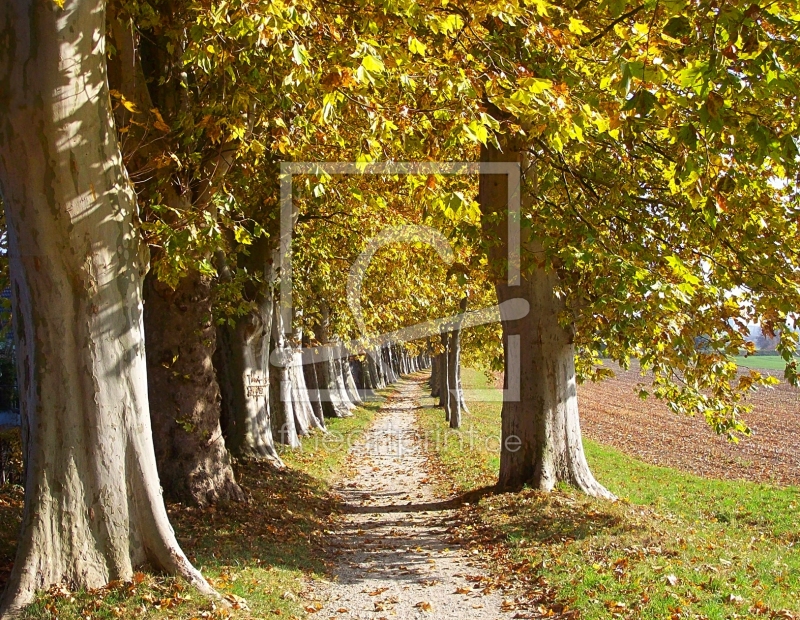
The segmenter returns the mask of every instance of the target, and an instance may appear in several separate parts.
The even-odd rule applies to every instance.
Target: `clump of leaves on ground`
[[[279,472],[264,463],[236,463],[237,479],[248,496],[248,502],[222,504],[203,509],[168,504],[169,516],[183,550],[223,597],[224,601],[213,601],[200,595],[182,579],[138,571],[131,582],[113,582],[98,590],[73,592],[66,584],[51,588],[26,609],[23,618],[40,620],[51,618],[70,620],[129,618],[189,620],[202,619],[262,620],[266,618],[301,618],[322,608],[306,591],[308,577],[324,574],[328,570],[322,551],[322,539],[332,514],[338,512],[338,504],[329,492],[328,482],[340,472],[353,437],[368,426],[381,403],[373,401],[356,410],[353,417],[328,421],[329,433],[304,437],[302,449],[281,451],[287,468]],[[0,578],[5,582],[12,567],[23,503],[23,490],[18,485],[0,486]]]
[[[587,457],[597,478],[622,499],[615,503],[589,498],[565,486],[549,494],[528,490],[518,493],[492,494],[487,487],[496,481],[500,403],[471,403],[461,431],[442,431],[444,414],[427,400],[419,420],[428,437],[447,437],[447,441],[431,441],[444,491],[466,494],[466,499],[481,498],[463,509],[453,538],[485,555],[498,565],[495,573],[516,580],[524,596],[509,602],[520,618],[556,617],[607,618],[800,618],[800,524],[797,519],[800,502],[800,488],[780,487],[739,481],[709,480],[673,469],[650,465],[594,442],[585,441]],[[478,372],[464,371],[464,387],[486,387],[486,379]]]

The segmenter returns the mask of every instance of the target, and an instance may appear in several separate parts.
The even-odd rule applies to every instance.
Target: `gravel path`
[[[314,596],[325,604],[314,616],[318,618],[358,618],[407,620],[420,618],[487,620],[511,616],[502,612],[503,596],[497,591],[486,591],[486,574],[464,550],[449,542],[447,532],[454,517],[454,506],[436,495],[427,477],[424,454],[416,438],[414,412],[422,395],[421,385],[425,378],[419,375],[399,381],[397,391],[383,407],[371,428],[353,447],[348,458],[351,475],[339,483],[335,490],[345,502],[345,513],[329,536],[329,556],[335,560],[334,581],[314,584]]]

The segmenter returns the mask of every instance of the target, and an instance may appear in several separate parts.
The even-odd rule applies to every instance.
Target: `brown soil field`
[[[761,389],[749,397],[754,410],[744,418],[753,433],[734,444],[717,435],[702,418],[692,418],[672,413],[665,403],[653,397],[643,400],[637,396],[637,384],[649,382],[637,370],[618,371],[615,378],[598,383],[587,383],[579,386],[578,392],[583,434],[600,443],[612,446],[652,464],[669,466],[710,478],[738,479],[782,485],[800,485],[800,390],[782,382],[773,388]]]

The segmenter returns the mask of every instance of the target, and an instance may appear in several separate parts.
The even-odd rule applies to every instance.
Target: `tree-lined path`
[[[372,427],[354,444],[349,457],[349,476],[340,481],[336,489],[344,501],[344,515],[330,536],[330,554],[336,563],[333,582],[317,584],[316,595],[327,602],[317,617],[379,618],[383,616],[401,619],[422,618],[487,620],[501,617],[502,595],[498,592],[485,593],[473,585],[486,575],[465,552],[448,540],[447,531],[454,516],[455,503],[438,497],[428,477],[426,463],[428,456],[415,428],[415,410],[423,395],[421,387],[427,377],[417,374],[400,381],[397,391],[383,407]]]

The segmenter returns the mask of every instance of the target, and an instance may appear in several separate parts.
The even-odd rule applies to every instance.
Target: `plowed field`
[[[637,395],[636,385],[644,381],[638,370],[617,371],[617,377],[597,384],[585,384],[578,387],[582,429],[585,435],[601,443],[615,447],[650,463],[677,468],[707,477],[737,479],[786,485],[800,485],[800,390],[783,382],[774,388],[760,390],[750,398],[755,409],[745,419],[753,434],[733,444],[715,434],[702,418],[688,418],[671,413],[665,404],[652,397],[642,401]]]

